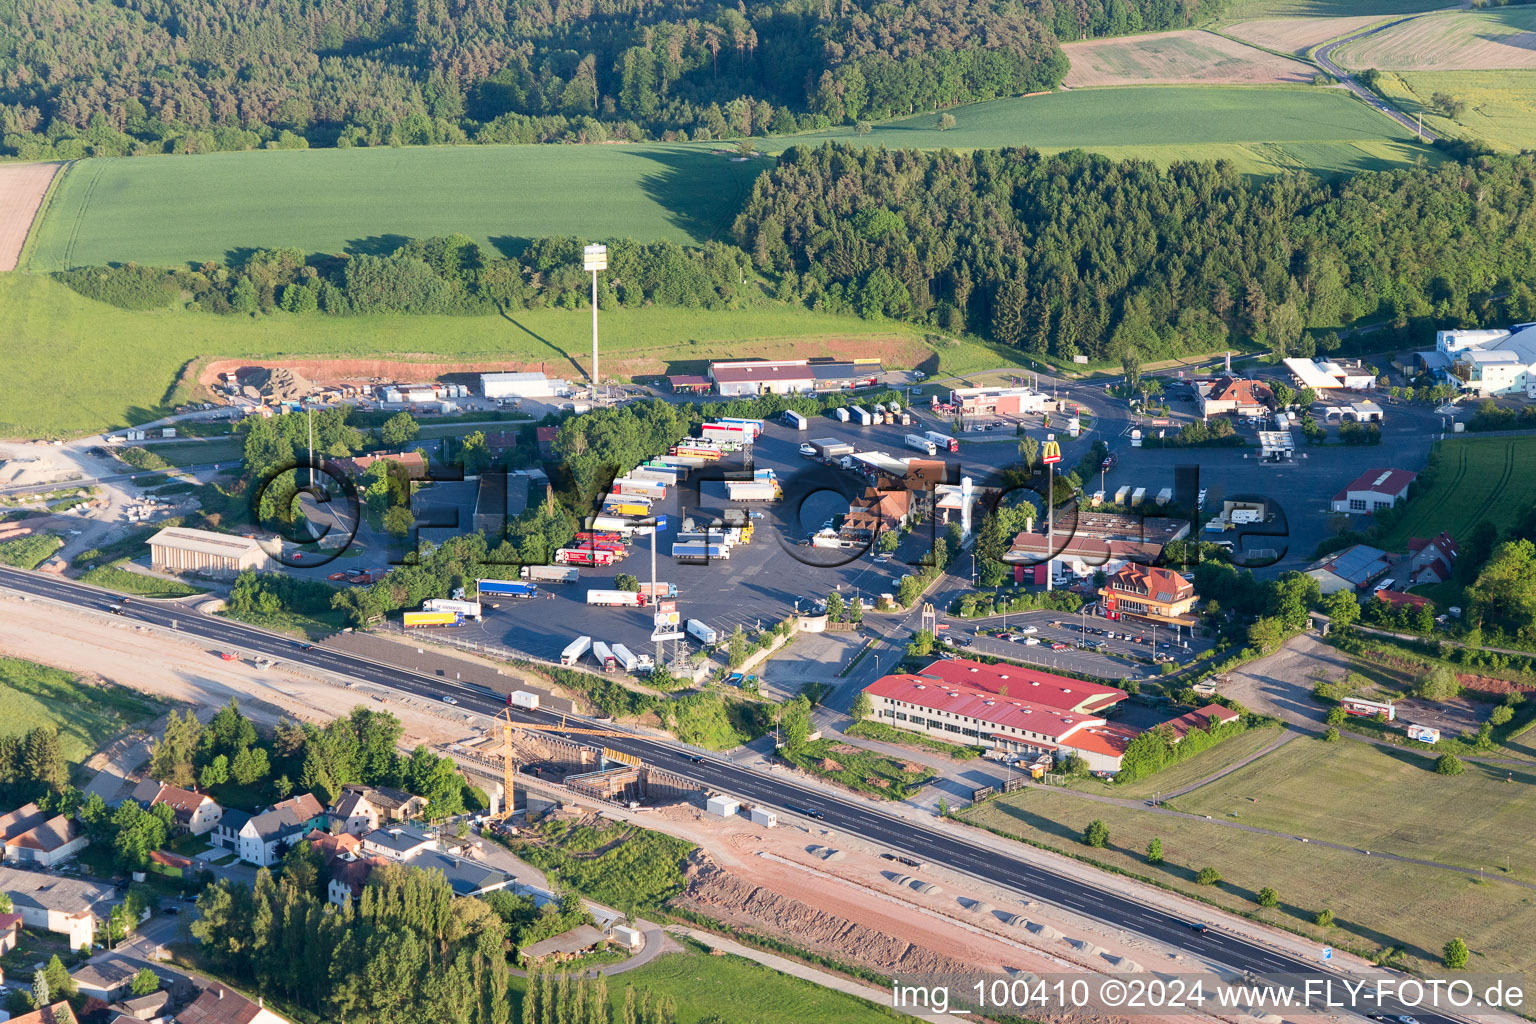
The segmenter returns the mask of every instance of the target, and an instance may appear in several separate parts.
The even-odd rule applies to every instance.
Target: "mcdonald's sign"
[[[1053,440],[1047,440],[1042,447],[1042,463],[1048,465],[1059,463],[1062,457],[1059,443]]]

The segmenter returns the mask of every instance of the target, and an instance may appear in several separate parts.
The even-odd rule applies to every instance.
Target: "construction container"
[[[723,795],[711,795],[707,801],[707,809],[709,813],[723,817],[731,817],[739,813],[741,802],[734,798]]]
[[[752,823],[772,828],[777,826],[777,812],[761,807],[755,806],[750,809],[749,816]]]

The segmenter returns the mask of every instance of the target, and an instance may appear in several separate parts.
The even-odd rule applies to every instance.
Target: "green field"
[[[1432,537],[1447,531],[1459,540],[1465,540],[1477,522],[1487,519],[1502,532],[1520,520],[1536,501],[1536,478],[1528,471],[1536,457],[1536,436],[1445,440],[1436,445],[1440,470],[1431,486],[1410,501],[1404,514],[1376,544],[1386,550],[1403,550],[1411,537]]]
[[[1146,159],[1165,165],[1176,160],[1230,159],[1244,172],[1263,175],[1302,168],[1323,174],[1408,166],[1422,153],[1432,160],[1434,152],[1413,142],[1408,132],[1339,90],[1270,85],[1266,86],[1154,86],[1078,89],[1046,95],[999,100],[951,109],[957,125],[942,133],[937,127],[938,114],[926,114],[879,124],[862,137],[849,128],[767,140],[770,149],[831,139],[894,148],[942,148],[967,149],[1026,146],[1051,153],[1081,147],[1114,158]]]
[[[1536,30],[1536,9],[1526,6],[1509,6],[1493,10],[1449,12],[1400,22],[1342,45],[1335,53],[1336,64],[1350,69],[1415,70],[1536,69],[1536,55],[1532,49],[1533,34]]]
[[[151,699],[121,688],[86,685],[69,673],[18,659],[0,657],[0,723],[0,735],[20,735],[37,726],[53,723],[58,728],[61,752],[70,763],[82,762],[113,736],[153,719],[160,711]]]
[[[1320,942],[1372,954],[1388,946],[1402,947],[1421,969],[1438,968],[1440,947],[1451,937],[1461,935],[1475,952],[1475,970],[1536,971],[1536,944],[1529,942],[1529,924],[1536,907],[1536,891],[1492,880],[1501,873],[1490,855],[1487,876],[1415,865],[1243,830],[1215,820],[1157,813],[1149,808],[1096,803],[1058,790],[1028,789],[963,812],[964,819],[1149,879],[1163,886],[1307,935]],[[1352,787],[1328,791],[1318,786],[1312,798],[1324,807],[1345,813],[1370,796]],[[1110,848],[1096,851],[1077,842],[1085,825],[1098,817],[1110,828]],[[1407,828],[1426,817],[1409,799],[1392,795],[1382,808],[1395,808]],[[1165,863],[1153,867],[1144,859],[1148,842],[1156,836],[1164,841]],[[1273,911],[1257,907],[1257,893],[1265,886],[1278,890],[1282,905]],[[1208,865],[1223,875],[1215,887],[1196,884],[1195,875]],[[1332,909],[1336,925],[1325,930],[1310,923],[1317,910]],[[1325,746],[1329,757],[1357,744],[1345,741]],[[1325,745],[1314,739],[1299,739],[1289,745]],[[1244,801],[1243,822],[1258,810]],[[1325,822],[1319,835],[1336,839]]]
[[[1484,143],[1494,148],[1514,151],[1536,149],[1536,70],[1498,70],[1492,71],[1401,72],[1383,74],[1380,80],[1382,91],[1400,108],[1412,116],[1422,112],[1426,128],[1442,136]],[[1467,103],[1467,109],[1460,121],[1453,120],[1431,105],[1431,98],[1437,93],[1444,93]]]
[[[1329,744],[1299,739],[1238,770],[1172,802],[1177,809],[1257,826],[1470,869],[1502,870],[1507,860],[1511,877],[1536,882],[1536,831],[1528,827],[1536,813],[1536,776],[1529,765],[1514,767],[1513,782],[1507,781],[1511,766],[1468,763],[1466,773],[1451,778],[1434,774],[1432,757],[1356,743]]]
[[[293,246],[312,252],[368,252],[393,249],[401,239],[464,232],[495,252],[515,252],[525,239],[561,235],[702,241],[724,235],[764,161],[736,161],[707,145],[642,144],[605,146],[470,146],[239,152],[208,155],[95,159],[73,163],[57,187],[26,253],[27,268],[41,271],[114,262],[168,265],[233,258],[248,249]]]
[[[0,276],[0,309],[6,310],[5,344],[0,346],[0,369],[13,385],[0,403],[0,436],[64,435],[142,422],[191,394],[174,386],[183,367],[197,357],[397,356],[404,359],[525,361],[545,365],[551,375],[582,377],[590,351],[590,312],[543,309],[501,317],[407,316],[333,317],[276,313],[257,318],[169,310],[134,313],[89,300],[49,278],[14,272]],[[964,341],[940,342],[937,350],[924,342],[921,331],[911,326],[814,313],[782,304],[736,311],[712,312],[659,307],[618,309],[602,314],[603,368],[611,374],[698,372],[709,358],[802,355],[877,355],[893,368],[920,365],[927,371],[961,372],[1013,363],[987,346]]]
[[[1165,794],[1209,777],[1247,756],[1253,755],[1279,738],[1283,730],[1278,726],[1253,729],[1233,737],[1205,750],[1185,761],[1179,762],[1147,777],[1118,785],[1091,778],[1074,780],[1069,784],[1075,789],[1119,797],[1140,798]]]

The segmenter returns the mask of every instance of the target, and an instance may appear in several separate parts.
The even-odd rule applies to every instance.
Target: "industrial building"
[[[987,665],[968,660],[937,661],[919,673],[888,675],[877,680],[865,689],[871,700],[873,719],[890,726],[964,745],[972,745],[1030,757],[1046,754],[1061,758],[1074,753],[1083,757],[1093,772],[1118,772],[1125,749],[1137,731],[1107,722],[1104,715],[1129,696],[1123,690],[1012,665]]]
[[[708,378],[721,396],[746,396],[840,391],[875,385],[884,371],[878,360],[818,361],[806,360],[749,360],[711,363],[708,370]],[[683,390],[695,390],[689,378],[679,378]],[[673,383],[674,390],[679,390],[679,383]]]
[[[1080,510],[1076,514],[1057,512],[1054,537],[1047,536],[1041,522],[1016,536],[1003,560],[1007,563],[1021,566],[1042,564],[1048,559],[1064,561],[1076,576],[1087,576],[1097,569],[1112,573],[1126,562],[1154,563],[1168,543],[1188,537],[1190,526],[1187,520]]]
[[[1438,331],[1436,335],[1436,350],[1448,364],[1449,377],[1463,389],[1480,396],[1523,393],[1528,397],[1536,397],[1536,323],[1517,324],[1510,329]]]
[[[1128,618],[1159,624],[1193,627],[1198,621],[1192,610],[1198,598],[1193,584],[1172,570],[1130,562],[1109,576],[1099,593],[1105,613],[1109,618]]]
[[[1381,509],[1394,507],[1398,501],[1406,499],[1408,490],[1417,475],[1413,472],[1397,469],[1373,469],[1367,471],[1332,497],[1331,507],[1334,512],[1349,514],[1369,514]]]
[[[259,570],[269,567],[270,558],[257,542],[251,538],[182,527],[167,527],[149,539],[153,567],[156,571],[175,573],[195,573],[214,576],[235,575],[247,570]]]
[[[1043,413],[1056,402],[1046,394],[1029,387],[977,387],[952,390],[950,401],[956,412],[963,418],[986,416],[1009,417]]]
[[[1318,392],[1337,389],[1362,390],[1375,388],[1377,378],[1369,369],[1359,364],[1348,365],[1333,360],[1297,358],[1284,358],[1284,363],[1299,387],[1309,387]]]
[[[483,373],[479,376],[484,397],[495,400],[514,399],[538,399],[568,396],[573,391],[570,382],[562,379],[549,379],[541,372],[498,372],[494,373]]]
[[[1360,592],[1389,571],[1392,564],[1391,556],[1379,549],[1365,545],[1354,545],[1316,562],[1306,570],[1306,574],[1317,580],[1322,594],[1327,595],[1342,590]]]

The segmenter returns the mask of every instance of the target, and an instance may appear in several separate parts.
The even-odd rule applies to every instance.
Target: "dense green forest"
[[[0,1],[0,130],[4,153],[29,158],[337,145],[576,141],[647,137],[709,139],[795,130],[1055,88],[1067,69],[1057,40],[1176,28],[1214,12],[1221,0],[926,0],[902,5],[870,0],[771,0],[749,6],[710,0],[602,0],[580,4],[551,4],[530,0],[462,0],[389,4],[376,0],[341,0],[321,5],[294,0],[124,0],[106,5],[80,0]]]
[[[1100,358],[1147,357],[1219,349],[1234,336],[1293,354],[1310,355],[1316,344],[1308,328],[1326,329],[1380,317],[1401,328],[1416,320],[1471,326],[1536,318],[1536,296],[1528,272],[1536,240],[1536,155],[1471,157],[1429,168],[1359,174],[1330,183],[1301,173],[1254,183],[1226,162],[1175,163],[1165,170],[1144,161],[1117,161],[1076,151],[1049,157],[1023,149],[966,153],[900,151],[832,145],[791,148],[759,179],[734,231],[761,271],[780,277],[780,294],[819,309],[934,323],[945,331],[975,331],[1027,352]]]

